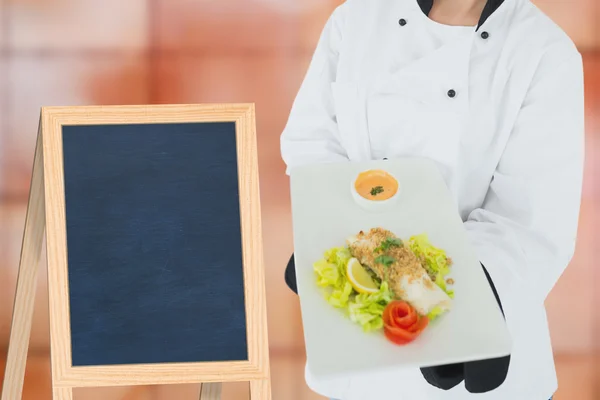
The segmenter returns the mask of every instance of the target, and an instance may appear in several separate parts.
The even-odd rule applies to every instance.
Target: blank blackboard
[[[248,356],[240,217],[240,203],[236,149],[236,127],[234,122],[101,125],[62,126],[72,366],[248,360]]]

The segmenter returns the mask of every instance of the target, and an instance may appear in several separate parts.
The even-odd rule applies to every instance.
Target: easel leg
[[[214,383],[203,383],[201,386],[200,400],[221,400],[222,384],[223,383],[218,382]]]
[[[271,391],[270,380],[266,379],[261,380],[254,380],[250,381],[250,400],[271,400]]]
[[[41,133],[38,133],[29,198],[22,245],[15,298],[13,309],[11,330],[9,342],[8,353],[1,400],[14,400],[21,399],[25,372],[28,349],[34,308],[34,300],[36,289],[38,267],[41,259],[41,251],[45,226],[44,185]]]
[[[72,394],[73,389],[71,388],[53,388],[53,400],[73,400],[73,392]]]

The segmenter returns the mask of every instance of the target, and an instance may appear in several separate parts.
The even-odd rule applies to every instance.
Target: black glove
[[[296,275],[295,266],[294,254],[293,253],[289,261],[285,270],[285,281],[287,285],[294,293],[298,294],[297,287]]]
[[[427,382],[436,387],[444,390],[448,390],[454,387],[464,380],[466,389],[471,393],[481,393],[488,392],[497,388],[504,382],[507,376],[510,363],[510,355],[508,356],[478,361],[455,364],[421,368],[421,372]],[[485,267],[482,265],[485,274],[501,310],[504,316],[502,305],[494,285]]]

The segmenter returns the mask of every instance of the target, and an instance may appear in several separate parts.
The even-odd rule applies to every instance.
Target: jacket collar
[[[478,23],[477,30],[482,26],[485,22],[502,4],[506,0],[488,0],[481,15],[480,19]],[[417,0],[418,3],[422,11],[427,15],[428,15],[432,8],[434,0]]]

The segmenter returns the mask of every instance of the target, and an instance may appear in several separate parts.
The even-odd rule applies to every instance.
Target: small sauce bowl
[[[373,169],[360,172],[353,180],[351,186],[351,191],[354,199],[358,205],[369,211],[382,211],[387,210],[396,203],[400,192],[400,186],[397,179],[393,175],[386,171],[378,169]]]

